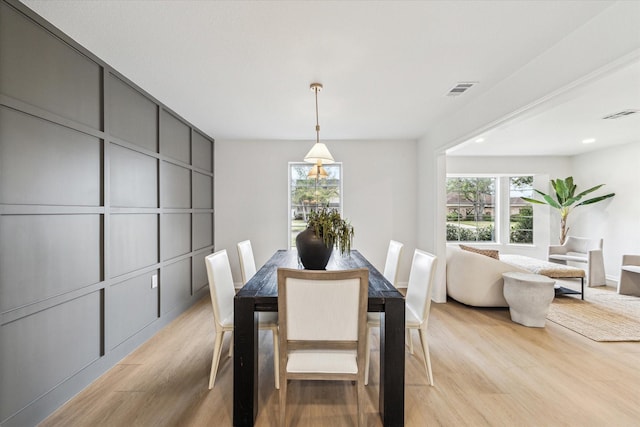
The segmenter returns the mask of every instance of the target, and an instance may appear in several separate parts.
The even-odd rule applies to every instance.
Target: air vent
[[[448,91],[446,95],[449,96],[458,96],[465,92],[478,83],[479,82],[458,82],[453,88]]]
[[[640,110],[632,109],[629,109],[605,116],[603,119],[616,119],[631,115],[640,112]]]

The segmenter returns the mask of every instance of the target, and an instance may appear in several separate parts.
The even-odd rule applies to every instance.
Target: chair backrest
[[[400,257],[402,252],[403,244],[392,239],[389,244],[385,265],[383,272],[383,276],[390,282],[396,287],[397,276]]]
[[[233,320],[233,310],[235,291],[231,270],[228,257],[226,250],[221,250],[205,257],[205,261],[207,272],[215,322],[221,326],[227,321]]]
[[[576,237],[572,236],[568,236],[563,246],[566,247],[568,252],[584,253],[585,254],[592,250],[602,249],[603,245],[603,239],[595,239]]]
[[[256,267],[254,257],[250,240],[246,240],[237,244],[237,247],[242,277],[242,283],[246,284],[249,279],[255,275],[256,271]]]
[[[287,351],[287,342],[294,341],[300,342],[321,341],[325,343],[338,341],[362,344],[363,352],[366,329],[366,318],[368,291],[368,268],[339,271],[316,271],[278,268],[278,291],[279,323],[281,342],[285,347],[280,350]]]
[[[437,257],[427,252],[416,249],[414,255],[411,267],[407,291],[405,300],[407,308],[413,311],[414,314],[424,322],[428,319],[431,301],[431,295],[437,262]]]

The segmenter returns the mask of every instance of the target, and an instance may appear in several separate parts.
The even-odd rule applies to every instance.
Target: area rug
[[[585,287],[585,300],[580,300],[579,297],[561,296],[556,297],[549,308],[547,319],[595,341],[609,342],[618,341],[640,341],[640,297],[619,295],[614,291]]]

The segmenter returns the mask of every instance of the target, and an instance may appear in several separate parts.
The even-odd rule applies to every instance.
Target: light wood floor
[[[421,351],[406,356],[406,393],[405,414],[406,426],[640,426],[640,343],[597,343],[549,321],[543,329],[525,327],[511,322],[507,309],[477,309],[450,302],[446,304],[433,304],[429,328],[429,335],[435,387],[428,386]],[[43,426],[230,426],[232,422],[232,360],[223,355],[214,390],[207,389],[214,337],[210,298],[203,299],[43,422]],[[289,426],[351,426],[356,424],[355,387],[349,383],[333,382],[292,382],[289,387],[288,418]],[[256,426],[272,426],[278,422],[278,394],[274,388],[271,337],[269,332],[260,332],[259,391],[259,409]],[[378,354],[373,351],[366,425],[382,426],[378,413]],[[229,338],[225,338],[223,351],[228,350]]]

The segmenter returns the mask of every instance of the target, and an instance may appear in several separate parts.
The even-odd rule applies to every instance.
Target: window
[[[308,177],[309,171],[317,166],[307,163],[289,163],[289,244],[291,248],[295,248],[295,240],[297,235],[306,228],[306,223],[309,212],[324,207],[338,210],[342,214],[342,163],[336,163],[323,166],[327,173],[327,178],[316,179]]]
[[[525,244],[533,244],[533,208],[531,204],[522,200],[522,197],[532,198],[534,194],[533,187],[533,176],[518,176],[509,178],[509,215],[510,243]]]
[[[534,192],[533,188],[534,180],[533,176],[454,177],[447,177],[447,207],[446,230],[448,242],[485,242],[519,244],[533,244],[533,225],[534,221],[532,205],[524,201],[521,197],[532,197]]]
[[[495,197],[496,177],[454,177],[447,179],[447,241],[471,241],[488,242],[495,241]]]

